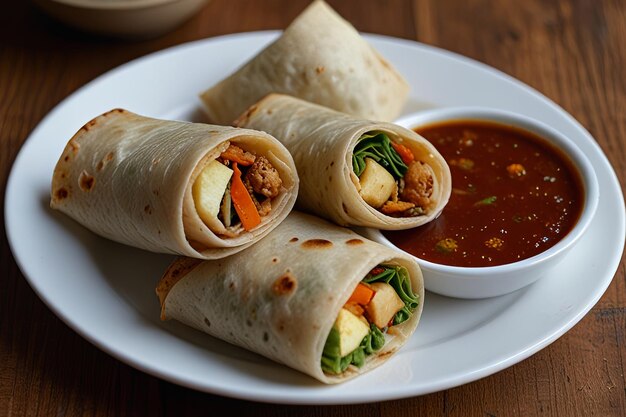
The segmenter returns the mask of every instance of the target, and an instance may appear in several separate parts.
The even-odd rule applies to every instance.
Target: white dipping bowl
[[[599,185],[594,169],[584,153],[568,138],[556,130],[545,124],[525,116],[501,110],[471,107],[456,107],[421,111],[399,119],[396,124],[412,129],[447,121],[484,121],[515,127],[535,134],[562,151],[570,160],[582,180],[584,201],[581,214],[573,229],[552,247],[541,253],[530,258],[503,265],[486,267],[463,267],[438,264],[415,257],[422,269],[426,289],[432,292],[451,297],[474,299],[492,297],[506,294],[522,288],[545,276],[551,269],[564,259],[569,250],[577,243],[589,226],[595,214],[599,200]],[[397,250],[402,251],[387,239],[379,229],[360,229],[364,236]]]

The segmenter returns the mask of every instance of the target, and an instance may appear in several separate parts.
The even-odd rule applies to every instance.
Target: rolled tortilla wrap
[[[255,352],[307,374],[325,383],[336,383],[346,381],[380,365],[402,346],[414,332],[422,312],[424,295],[422,275],[419,266],[411,257],[361,237],[348,229],[339,227],[315,217],[294,211],[264,239],[242,252],[221,260],[201,262],[187,258],[180,258],[173,263],[161,279],[156,290],[162,306],[161,318],[177,320],[225,341]],[[360,368],[351,365],[341,374],[329,374],[322,370],[321,361],[327,339],[340,312],[361,280],[374,268],[381,264],[406,267],[417,303],[409,318],[402,323],[388,328],[384,346],[380,350],[366,357],[365,362]]]
[[[272,92],[288,94],[360,117],[378,120],[392,120],[399,115],[406,101],[409,89],[407,82],[387,61],[362,38],[352,25],[345,20],[323,1],[314,1],[295,19],[279,38],[231,75],[202,93],[201,97],[210,122],[225,125],[230,123],[251,105]]]
[[[451,192],[451,175],[446,161],[430,142],[413,131],[391,123],[377,122],[357,118],[286,95],[271,94],[247,110],[234,124],[238,126],[266,131],[282,142],[293,155],[300,180],[300,189],[296,206],[303,211],[311,212],[345,226],[363,226],[391,230],[413,228],[429,222],[439,214],[447,202]],[[371,132],[384,134],[393,142],[404,146],[411,150],[420,170],[429,178],[430,183],[423,187],[424,201],[415,203],[411,213],[406,215],[388,215],[383,212],[381,207],[374,207],[366,199],[364,184],[354,172],[352,157],[356,145],[364,135]]]
[[[297,174],[290,154],[277,140],[265,133],[252,130],[185,122],[160,120],[141,116],[122,109],[115,109],[97,117],[83,126],[69,141],[56,166],[52,178],[51,207],[61,211],[97,234],[122,243],[155,252],[178,254],[197,258],[212,259],[229,255],[245,248],[265,235],[286,217],[295,202],[298,186]],[[217,218],[204,222],[196,209],[192,185],[205,166],[215,160],[232,144],[267,158],[277,171],[282,181],[278,195],[271,199],[271,210],[256,227],[248,231],[235,223],[227,227]]]

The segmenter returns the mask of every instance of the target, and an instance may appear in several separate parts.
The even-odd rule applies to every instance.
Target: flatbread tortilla
[[[270,94],[250,108],[235,121],[234,125],[268,132],[284,144],[293,156],[300,180],[300,189],[296,205],[301,210],[316,214],[343,226],[361,226],[392,230],[413,228],[424,224],[436,218],[447,203],[452,189],[450,170],[445,160],[432,144],[415,132],[391,123],[372,121],[355,117],[318,105],[286,95]],[[422,162],[431,173],[432,187],[429,201],[422,214],[409,217],[395,217],[384,214],[364,201],[359,191],[359,179],[353,171],[352,160],[353,149],[364,133],[381,132],[386,134],[391,140],[409,148],[417,160]]]
[[[174,319],[225,341],[252,351],[307,374],[325,383],[331,384],[347,381],[381,365],[403,346],[415,330],[422,312],[424,296],[423,281],[419,266],[411,257],[364,238],[348,229],[339,227],[312,216],[293,211],[279,226],[258,243],[237,254],[221,260],[201,261],[185,258],[177,259],[162,277],[156,289],[162,308],[162,319]],[[358,368],[352,365],[340,375],[323,373],[320,363],[325,342],[339,312],[361,280],[378,264],[401,265],[408,269],[414,293],[418,296],[419,304],[407,321],[390,328],[386,343],[381,350],[367,357],[364,367]]]
[[[205,259],[220,258],[239,251],[260,239],[285,218],[293,206],[298,191],[298,178],[292,158],[284,146],[268,134],[252,130],[185,122],[162,120],[144,117],[122,109],[114,109],[95,118],[83,126],[68,142],[54,170],[51,189],[51,207],[64,213],[92,231],[111,240],[155,252],[176,254]],[[263,218],[260,225],[249,231],[233,228],[229,231],[221,224],[205,224],[197,213],[191,189],[193,182],[207,162],[216,159],[228,146],[230,142],[268,158],[281,175],[283,185],[279,195],[273,199],[271,212]]]
[[[364,40],[352,25],[340,16],[324,2],[319,0],[313,2],[297,17],[277,40],[265,48],[231,75],[203,92],[200,96],[210,122],[225,125],[229,124],[251,105],[272,92],[288,94],[363,118],[390,121],[399,115],[408,97],[409,86],[403,77],[369,44]]]

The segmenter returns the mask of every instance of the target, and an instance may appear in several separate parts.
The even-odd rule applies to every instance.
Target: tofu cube
[[[380,208],[390,197],[396,186],[395,179],[386,169],[371,158],[365,158],[366,167],[359,178],[361,188],[359,192],[364,201],[374,208]]]
[[[382,328],[386,327],[398,311],[404,307],[404,303],[391,285],[383,282],[369,284],[376,293],[365,309],[369,318],[377,327]]]
[[[363,339],[370,331],[369,326],[363,322],[360,318],[344,308],[342,308],[339,313],[334,325],[338,331],[340,339],[340,356],[343,357],[357,349]]]
[[[192,186],[192,195],[197,212],[205,224],[210,224],[212,219],[216,219],[226,189],[233,173],[232,170],[216,160],[212,160],[203,168]]]

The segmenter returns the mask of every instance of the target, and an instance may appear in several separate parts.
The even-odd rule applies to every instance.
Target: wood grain
[[[567,334],[527,360],[494,375],[460,387],[420,397],[372,404],[318,407],[290,406],[253,403],[206,394],[168,383],[131,368],[95,348],[60,321],[38,298],[21,274],[10,252],[2,221],[0,255],[0,416],[222,415],[259,416],[409,416],[626,416],[626,280],[624,257],[607,293],[584,319]],[[626,3],[622,0],[386,0],[329,0],[330,4],[361,31],[416,40],[471,57],[492,66],[532,86],[571,113],[595,137],[615,169],[624,190],[626,166]],[[236,32],[284,28],[309,1],[305,0],[230,1],[212,0],[207,7],[179,28],[158,39],[130,42],[88,35],[69,29],[48,18],[29,2],[11,2],[4,6],[0,21],[0,184],[4,190],[12,163],[27,136],[53,107],[83,84],[118,65],[151,52],[189,41]],[[0,203],[4,205],[4,191]]]

